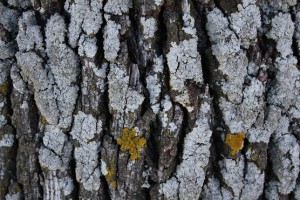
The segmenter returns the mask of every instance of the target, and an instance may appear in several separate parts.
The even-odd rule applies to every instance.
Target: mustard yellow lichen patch
[[[46,123],[47,125],[47,121],[45,117],[43,116],[41,116],[41,123],[45,125]]]
[[[169,130],[166,134],[168,138],[172,138],[173,136],[171,132]]]
[[[243,148],[243,144],[245,136],[245,133],[241,132],[237,132],[239,133],[228,133],[226,136],[225,142],[231,149],[231,155],[234,156],[237,152],[237,151],[242,149]]]
[[[134,118],[135,113],[133,112],[129,112],[129,116],[132,118]]]
[[[130,158],[133,160],[135,160],[139,158],[140,156],[140,149],[146,144],[146,140],[144,137],[140,136],[136,136],[136,132],[134,128],[128,129],[130,128],[123,128],[122,132],[122,136],[117,139],[117,143],[122,146],[120,147],[121,151],[129,150]]]
[[[6,82],[2,82],[4,83],[0,85],[0,92],[4,95],[6,95],[8,93],[9,85],[7,81],[4,81]]]
[[[258,159],[259,155],[258,153],[254,153],[252,156],[252,158],[256,161]]]
[[[106,169],[108,173],[107,172],[106,179],[108,183],[111,183],[112,187],[114,187],[114,189],[117,185],[115,178],[115,176],[116,170],[114,168],[110,169],[106,166]]]

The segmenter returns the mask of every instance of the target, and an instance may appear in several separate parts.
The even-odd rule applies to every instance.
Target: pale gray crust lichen
[[[68,34],[69,42],[70,46],[74,48],[78,45],[78,41],[83,31],[87,35],[91,36],[95,35],[99,30],[101,26],[102,22],[102,0],[76,0],[74,1],[68,0],[66,1],[65,2],[64,8],[71,16],[71,21],[68,28]]]
[[[289,129],[289,124],[291,119],[297,111],[297,107],[294,107],[296,103],[297,97],[299,94],[299,71],[296,66],[297,64],[297,59],[292,54],[292,38],[294,34],[294,25],[291,19],[291,15],[288,13],[283,14],[279,12],[272,20],[272,27],[267,36],[271,38],[277,42],[276,48],[279,54],[275,61],[275,67],[277,70],[276,77],[277,83],[271,91],[268,99],[270,103],[280,108],[282,113],[286,113],[288,117],[282,116],[279,121],[278,125],[271,140],[270,148],[271,150],[271,160],[273,168],[273,172],[276,174],[276,178],[271,180],[269,183],[269,187],[266,189],[266,193],[269,194],[275,191],[281,194],[289,194],[295,188],[297,179],[299,174],[299,167],[300,163],[299,156],[299,145],[296,139]],[[288,109],[293,108],[293,111],[289,114]],[[283,155],[290,155],[286,157]]]
[[[63,18],[58,15],[54,15],[49,20],[46,27],[46,52],[49,59],[46,65],[44,65],[44,61],[42,57],[38,56],[35,52],[31,51],[22,53],[18,52],[16,56],[18,64],[22,70],[21,73],[25,81],[32,85],[34,90],[36,103],[42,114],[50,124],[58,124],[63,128],[69,128],[72,118],[72,114],[77,96],[78,86],[75,84],[78,73],[78,62],[77,57],[73,51],[64,43],[65,39],[65,24]],[[32,38],[32,43],[36,43],[37,37],[40,36],[39,29],[36,25],[27,24],[27,26],[33,26],[33,30],[36,30],[37,36]],[[22,50],[23,43],[22,36],[19,34],[18,46],[19,44]],[[24,47],[24,50],[34,50],[31,48],[37,45],[32,45]],[[39,44],[42,38],[38,38]],[[49,69],[52,73],[47,73]],[[43,45],[40,44],[38,47]],[[32,18],[32,13],[30,14]],[[40,50],[39,48],[35,50]]]
[[[39,149],[39,155],[38,159],[43,171],[44,179],[44,183],[43,188],[45,192],[43,194],[45,199],[55,199],[68,198],[72,194],[74,187],[73,180],[70,176],[69,165],[71,159],[72,149],[72,145],[70,141],[60,128],[55,125],[46,125],[43,138],[43,145]]]
[[[164,183],[160,184],[159,192],[167,199],[199,199],[204,180],[205,179],[206,167],[208,165],[210,153],[210,140],[212,133],[211,128],[209,123],[211,115],[212,110],[211,109],[210,100],[209,96],[204,96],[204,100],[201,105],[199,109],[199,115],[197,118],[193,128],[186,136],[184,140],[184,147],[183,152],[182,161],[177,167],[176,171],[175,176],[171,178]]]
[[[71,132],[72,138],[78,145],[75,145],[74,153],[74,157],[76,162],[76,177],[77,181],[81,183],[84,189],[90,191],[95,191],[99,190],[100,186],[100,165],[99,161],[98,154],[100,150],[100,142],[98,141],[100,136],[100,132],[102,131],[102,122],[95,119],[92,115],[88,115],[80,111],[75,117],[74,121],[74,125]]]

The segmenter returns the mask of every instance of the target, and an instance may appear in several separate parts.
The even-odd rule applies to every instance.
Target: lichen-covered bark
[[[161,199],[169,200],[183,199],[241,199],[245,200],[264,199],[300,199],[300,78],[299,74],[300,44],[300,4],[294,0],[107,0],[0,0],[0,199],[14,200],[23,199]]]

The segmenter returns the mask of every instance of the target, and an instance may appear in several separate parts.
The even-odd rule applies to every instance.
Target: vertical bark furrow
[[[40,145],[39,136],[37,135],[38,131],[38,125],[41,124],[36,104],[34,104],[34,98],[32,94],[28,90],[20,74],[20,71],[16,65],[14,65],[11,70],[11,77],[13,84],[13,90],[11,95],[12,105],[13,111],[12,122],[16,130],[16,135],[18,140],[18,144],[16,160],[17,176],[17,182],[21,184],[22,188],[23,197],[26,199],[42,199],[42,186],[41,184],[42,180],[40,176],[41,171],[40,166],[38,160],[38,154],[37,149]]]
[[[14,193],[13,191],[9,190],[9,186],[13,187],[13,182],[17,180],[16,173],[16,149],[18,148],[18,144],[16,138],[15,131],[12,125],[11,117],[12,113],[11,102],[10,95],[12,91],[12,85],[10,77],[10,73],[12,66],[14,62],[13,58],[16,50],[15,46],[16,46],[15,38],[16,36],[16,23],[18,14],[15,10],[7,8],[0,1],[0,199],[6,198],[5,196],[15,195],[19,195],[22,193],[19,191]]]
[[[110,132],[114,139],[118,145],[118,151],[113,151],[109,156],[113,157],[102,156],[106,166],[114,168],[108,168],[106,178],[109,185],[111,196],[117,199],[145,199],[142,187],[144,180],[142,176],[146,143],[149,136],[149,123],[152,117],[148,111],[142,117],[142,105],[145,99],[144,93],[145,89],[140,77],[140,70],[133,52],[128,53],[135,50],[129,50],[130,42],[135,39],[131,37],[132,20],[130,22],[129,11],[131,6],[128,1],[124,1],[108,0],[104,7],[106,23],[104,30],[104,56],[107,61],[110,61],[108,81],[109,110],[112,116],[110,123]]]

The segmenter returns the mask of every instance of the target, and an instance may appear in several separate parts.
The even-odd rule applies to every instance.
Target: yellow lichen
[[[46,123],[47,125],[47,121],[45,117],[43,116],[41,116],[41,123],[45,125]]]
[[[254,153],[252,156],[252,157],[255,161],[259,158],[259,154],[258,153]]]
[[[4,83],[0,85],[0,92],[4,95],[6,95],[8,93],[9,85],[7,81],[4,82]]]
[[[140,149],[146,144],[146,140],[144,137],[140,136],[136,136],[136,132],[134,128],[128,129],[130,128],[123,128],[122,132],[122,136],[117,139],[117,143],[122,146],[120,147],[121,151],[129,150],[130,158],[133,160],[135,160],[139,158],[140,156]]]
[[[134,112],[129,112],[129,116],[132,118],[134,118],[135,114]]]
[[[112,187],[114,187],[114,189],[117,185],[115,178],[115,176],[116,170],[114,168],[110,169],[106,166],[106,169],[108,173],[107,172],[106,179],[108,183],[111,183]]]
[[[245,136],[245,133],[241,132],[237,132],[239,133],[228,133],[226,136],[225,142],[231,149],[231,155],[234,156],[237,152],[237,151],[242,149],[243,148],[243,144]]]
[[[172,138],[173,136],[173,135],[169,130],[166,134],[168,138]]]

